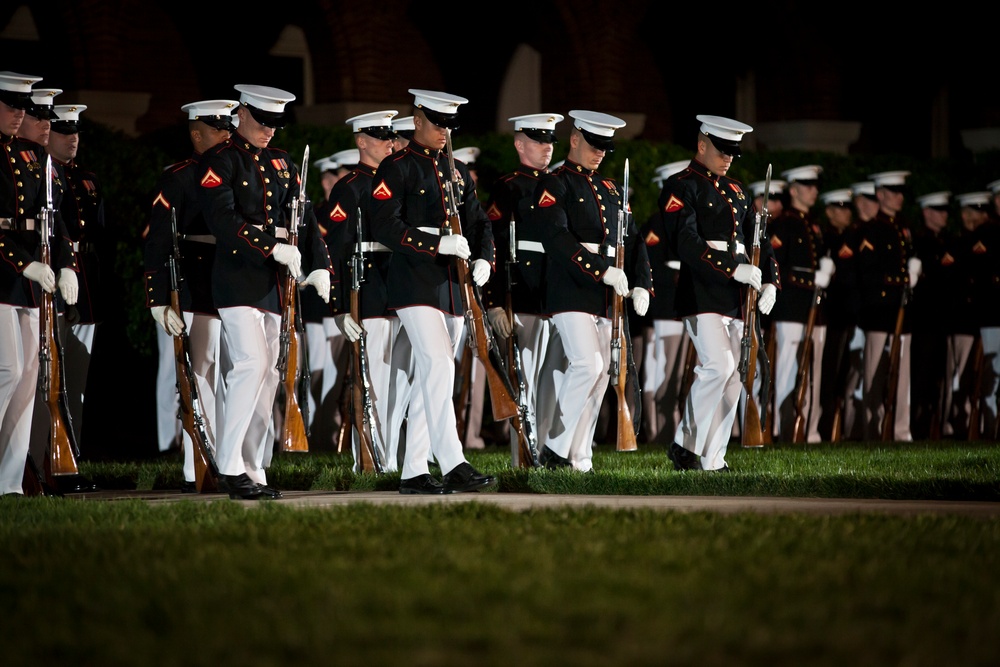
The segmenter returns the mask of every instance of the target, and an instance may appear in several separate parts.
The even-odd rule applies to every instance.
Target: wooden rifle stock
[[[909,287],[903,289],[903,294],[898,311],[890,349],[888,370],[886,376],[886,385],[883,403],[883,417],[881,427],[881,439],[884,443],[895,439],[894,426],[895,405],[897,398],[900,367],[901,343],[901,338],[905,314],[905,310],[909,297]]]
[[[279,342],[279,357],[277,367],[281,376],[281,385],[284,395],[284,416],[282,422],[281,451],[286,452],[308,452],[308,436],[299,399],[302,353],[300,349],[300,337],[304,335],[300,314],[298,310],[298,290],[297,277],[285,266],[282,288],[283,304]],[[309,149],[308,144],[305,149],[302,167],[299,195],[292,203],[292,212],[288,229],[288,244],[297,248],[301,219],[305,212],[305,191]]]
[[[469,414],[471,410],[472,370],[473,356],[469,350],[465,350],[459,363],[457,373],[457,385],[453,400],[456,417],[456,426],[460,440],[465,444],[466,433]]]
[[[981,437],[981,416],[980,408],[984,363],[984,355],[982,339],[981,335],[977,335],[973,353],[971,357],[973,366],[973,382],[970,393],[970,403],[967,441],[978,441]]]
[[[759,348],[759,343],[756,333],[759,329],[759,323],[757,319],[757,302],[758,292],[751,287],[747,287],[744,306],[745,311],[743,340],[742,344],[745,351],[746,366],[743,379],[745,394],[744,418],[742,428],[742,447],[760,447],[764,445],[760,413],[754,394],[754,386]],[[759,248],[755,248],[753,260],[755,267],[759,261]]]
[[[843,406],[844,400],[842,396],[837,396],[834,403],[832,423],[831,426],[831,442],[835,443],[839,442],[842,436]]]
[[[762,438],[763,444],[772,444],[774,428],[773,429],[774,404],[773,383],[768,382],[766,387],[762,382],[761,391],[761,402],[764,408],[761,414]],[[776,358],[776,328],[773,321],[769,327],[765,342],[765,354],[768,365],[770,360]]]
[[[812,337],[817,312],[822,296],[822,289],[817,286],[814,292],[814,297],[808,315],[803,338],[799,352],[795,398],[795,417],[793,426],[792,443],[802,443],[806,441],[807,416],[805,412],[805,400],[807,396],[810,382],[810,369],[813,350]]]

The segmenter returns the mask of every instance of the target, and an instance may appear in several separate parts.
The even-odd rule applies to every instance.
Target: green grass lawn
[[[318,509],[224,500],[212,503],[78,502],[68,498],[2,498],[0,502],[0,649],[5,665],[843,665],[996,665],[1000,659],[1000,519],[939,515],[895,516],[862,513],[833,516],[568,508],[511,512],[482,503],[386,507],[364,504]],[[599,446],[593,475],[509,469],[505,451],[470,452],[473,465],[501,476],[500,492],[975,499],[1000,500],[1000,448],[991,443],[883,444],[731,449],[731,474],[673,473],[661,450],[649,445],[627,455]],[[278,458],[269,480],[282,489],[394,489],[399,478],[352,474],[344,457],[307,454]],[[80,470],[107,488],[174,488],[180,481],[179,461],[82,464]]]

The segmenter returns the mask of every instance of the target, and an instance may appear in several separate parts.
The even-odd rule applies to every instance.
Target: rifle
[[[537,438],[529,417],[529,408],[527,398],[527,382],[523,370],[513,310],[512,297],[513,288],[516,284],[515,272],[518,262],[517,255],[516,222],[512,214],[509,223],[509,250],[507,262],[507,291],[505,301],[505,314],[511,326],[511,331],[507,341],[507,359],[511,383],[516,387],[518,411],[512,418],[512,424],[516,432],[517,446],[512,448],[512,462],[515,467],[529,468],[541,466],[538,457]]]
[[[903,291],[901,300],[897,315],[889,356],[889,365],[886,378],[886,387],[883,402],[883,416],[881,428],[881,440],[885,442],[894,440],[894,416],[895,406],[898,390],[898,379],[900,367],[901,339],[906,306],[910,297],[910,289],[907,285]]]
[[[351,385],[350,419],[359,437],[359,449],[360,467],[363,472],[374,472],[378,474],[385,472],[384,455],[385,447],[380,426],[371,394],[371,383],[366,346],[366,333],[363,329],[359,339],[350,343],[350,354],[348,380]],[[359,206],[358,211],[355,250],[349,261],[351,276],[350,315],[360,326],[361,321],[360,308],[360,287],[364,279],[364,253],[362,239],[362,214]]]
[[[638,430],[632,416],[625,391],[629,373],[621,370],[621,357],[623,347],[627,352],[626,363],[631,365],[628,370],[632,370],[631,338],[628,332],[628,326],[623,297],[614,292],[612,296],[612,305],[611,316],[612,326],[610,362],[608,371],[617,396],[618,409],[617,414],[617,426],[616,451],[623,452],[638,450],[636,438]],[[618,212],[618,226],[615,253],[615,267],[623,271],[625,250],[624,239],[627,229],[629,172],[629,162],[626,157],[624,170],[623,191],[621,205]]]
[[[284,415],[281,440],[283,452],[308,452],[307,432],[298,394],[300,375],[300,340],[304,339],[301,315],[297,306],[298,296],[297,278],[286,267],[282,288],[283,306],[279,339],[279,356],[276,366],[282,377],[282,387],[284,394]],[[291,216],[288,231],[288,243],[297,248],[300,227],[305,225],[302,221],[306,205],[306,185],[309,149],[306,144],[300,177],[300,193],[291,203]]]
[[[969,420],[967,434],[967,441],[975,441],[981,439],[980,408],[984,363],[984,354],[981,334],[977,336],[972,358],[973,382],[970,393],[970,399]]]
[[[193,372],[190,353],[190,339],[186,329],[173,338],[176,376],[176,385],[179,396],[178,415],[185,431],[192,441],[196,488],[201,493],[208,493],[218,491],[220,474],[207,433],[206,423],[201,409],[196,379]],[[178,317],[182,317],[180,302],[180,287],[183,279],[180,273],[181,254],[178,243],[176,209],[171,207],[171,224],[173,244],[173,251],[168,260],[171,308]]]
[[[806,439],[806,415],[804,411],[805,402],[810,382],[810,368],[813,351],[812,336],[814,328],[817,310],[822,298],[822,288],[816,286],[814,290],[814,297],[808,315],[803,338],[799,352],[796,386],[795,403],[795,415],[792,438],[792,443],[803,443]]]
[[[498,349],[490,326],[484,316],[480,291],[471,278],[468,260],[456,257],[455,264],[465,315],[467,331],[467,343],[481,361],[486,373],[491,401],[492,415],[497,422],[508,419],[518,414],[518,406],[513,397],[515,393],[503,358]],[[444,183],[448,197],[448,216],[442,225],[442,235],[462,234],[458,202],[459,190],[457,186],[458,173],[454,161],[450,129],[446,129],[446,137],[450,176]]]
[[[65,395],[65,372],[53,294],[42,289],[39,313],[39,364],[38,387],[48,408],[50,420],[49,440],[44,465],[45,482],[52,488],[59,488],[59,480],[79,475],[77,460],[79,453]],[[48,156],[46,166],[46,204],[39,213],[41,228],[40,261],[46,265],[51,266],[50,238],[53,233],[54,215],[52,192],[52,182],[53,176],[51,156]]]
[[[766,403],[770,390],[770,364],[766,349],[762,354],[760,347],[762,336],[760,322],[757,311],[758,290],[748,287],[746,291],[744,306],[744,328],[741,343],[741,355],[739,365],[739,373],[745,389],[746,399],[742,432],[742,446],[747,447],[760,447],[765,444],[759,409],[753,394],[753,388],[758,358],[761,366],[761,396]],[[762,211],[756,214],[751,250],[751,262],[753,266],[759,266],[761,240],[764,235],[769,214],[766,195],[769,191],[772,167],[769,163],[766,173]]]

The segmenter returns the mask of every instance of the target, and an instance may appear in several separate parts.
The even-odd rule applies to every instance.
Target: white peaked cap
[[[917,203],[921,208],[932,207],[937,207],[948,206],[950,202],[951,192],[949,191],[937,191],[939,192],[928,193],[917,198]]]
[[[770,195],[777,195],[783,193],[787,185],[786,181],[778,179],[772,179],[770,183]],[[749,184],[749,187],[754,197],[763,196],[766,181],[762,180]]]
[[[876,188],[887,186],[900,186],[905,185],[906,177],[910,175],[910,171],[899,170],[893,171],[882,172],[870,175],[869,177],[874,183]]]
[[[801,181],[817,181],[824,168],[818,165],[806,165],[783,171],[781,175],[790,183]]]
[[[336,162],[338,167],[353,167],[358,165],[360,161],[360,151],[356,148],[339,151],[330,156],[330,159]]]
[[[540,113],[536,114],[522,115],[508,118],[509,121],[514,123],[514,131],[520,131],[527,129],[545,130],[554,131],[558,123],[565,119],[561,114]]]
[[[352,125],[352,132],[360,132],[370,128],[384,128],[392,130],[393,126],[393,118],[398,114],[398,110],[383,110],[355,116],[346,120],[345,123]]]
[[[821,201],[826,205],[843,206],[848,206],[851,204],[853,197],[853,193],[851,189],[846,188],[842,189],[838,189],[822,193],[820,196]]]
[[[239,106],[239,102],[234,100],[217,99],[215,100],[206,100],[189,103],[182,106],[181,110],[187,113],[188,120],[197,120],[203,117],[219,118],[232,115],[235,109]]]
[[[286,105],[296,99],[295,95],[283,90],[266,86],[240,84],[233,87],[241,94],[239,101],[241,104],[245,103],[267,112],[276,113],[282,113]]]
[[[988,206],[991,202],[993,194],[988,191],[978,191],[961,194],[957,196],[959,203],[962,207],[967,207],[978,208]]]

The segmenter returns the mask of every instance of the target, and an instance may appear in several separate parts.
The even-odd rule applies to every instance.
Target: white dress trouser
[[[340,399],[343,389],[346,366],[345,344],[347,340],[337,325],[334,317],[326,317],[323,321],[323,325],[326,336],[326,353],[323,360],[320,396],[320,405],[327,409],[334,408],[334,414],[328,416],[325,420],[331,424],[332,430],[331,436],[332,444],[336,445],[336,439],[341,422],[341,416],[339,411]]]
[[[545,368],[551,334],[553,328],[548,318],[534,314],[514,313],[515,332],[518,338],[518,351],[524,382],[524,401],[527,407],[529,425],[534,436],[539,450],[545,443],[544,432],[540,426],[539,414],[553,414],[556,397],[553,380],[554,370]],[[509,434],[513,465],[520,464],[517,432],[512,427]],[[551,424],[551,420],[545,420],[545,428]]]
[[[981,412],[983,422],[982,433],[984,437],[992,438],[997,429],[998,403],[998,389],[1000,389],[1000,327],[989,327],[980,329],[983,347],[983,370],[981,390],[982,407]]]
[[[694,370],[695,376],[687,397],[681,422],[675,434],[675,442],[700,457],[701,467],[705,470],[721,469],[726,465],[725,458],[743,387],[738,370],[743,330],[743,319],[709,313],[686,317],[684,321],[686,330],[693,342],[699,360]]]
[[[83,407],[96,327],[95,323],[68,325],[64,317],[60,316],[60,331],[63,335],[62,341],[63,345],[65,380],[68,406],[76,441],[81,444]]]
[[[884,413],[884,401],[887,385],[892,336],[889,332],[869,331],[865,333],[864,362],[864,386],[865,440],[881,440],[881,424]],[[910,334],[901,334],[897,391],[894,412],[894,441],[912,441],[910,426]]]
[[[941,425],[941,434],[946,437],[955,434],[955,426],[960,426],[963,431],[970,415],[969,382],[963,382],[969,375],[968,367],[975,341],[975,336],[971,334],[953,334],[948,336],[945,375],[943,386]]]
[[[464,322],[463,317],[447,314],[429,306],[412,306],[397,310],[398,317],[407,334],[415,366],[408,418],[407,437],[401,476],[404,481],[428,472],[428,458],[431,453],[437,461],[443,474],[447,474],[458,465],[466,461],[458,434],[453,400],[455,379],[455,349],[461,338]]]
[[[39,308],[23,308],[0,303],[0,494],[11,493],[23,494],[23,481],[29,448],[33,407],[35,399],[38,375],[39,327]]]
[[[304,322],[308,353],[308,362],[310,373],[310,390],[307,397],[308,415],[309,420],[306,424],[307,430],[311,428],[316,419],[318,407],[318,395],[322,388],[322,383],[330,350],[327,340],[327,332],[324,322]]]
[[[156,416],[158,448],[160,452],[165,452],[173,447],[181,433],[182,427],[178,414],[179,406],[179,400],[176,387],[176,374],[173,350],[173,337],[168,334],[158,325],[154,324],[156,331],[158,354],[158,365],[156,377]]]
[[[556,314],[551,317],[552,323],[559,332],[565,357],[568,365],[557,395],[556,409],[548,434],[546,444],[553,452],[570,460],[575,470],[588,473],[593,467],[593,441],[601,405],[608,387],[611,347],[612,320],[586,313],[570,312]],[[627,372],[625,362],[627,350],[622,350],[622,372]]]
[[[687,340],[682,320],[653,320],[650,337],[646,347],[646,358],[643,364],[643,407],[647,441],[654,442],[660,433],[673,433],[680,421],[681,410],[677,399],[683,377],[686,360],[685,355]]]
[[[799,358],[805,334],[805,324],[796,322],[779,321],[775,323],[776,340],[774,374],[775,405],[778,412],[778,418],[775,422],[774,438],[790,442],[793,437],[797,383],[799,368]],[[809,371],[808,386],[803,404],[803,410],[806,415],[806,442],[817,443],[821,440],[818,428],[820,415],[819,391],[822,379],[822,359],[826,336],[826,326],[814,326],[812,334],[812,351]]]
[[[269,433],[276,394],[280,379],[276,366],[279,351],[280,315],[249,307],[240,306],[219,309],[223,336],[230,363],[226,378],[225,405],[221,422],[217,428],[217,463],[222,475],[239,475],[245,472],[255,483],[266,484],[265,468],[269,465],[273,449],[273,443]]]

